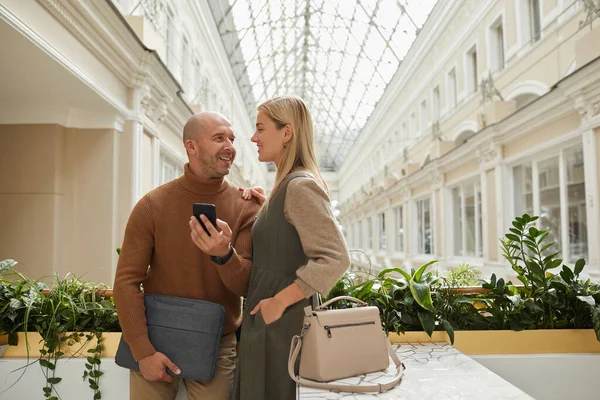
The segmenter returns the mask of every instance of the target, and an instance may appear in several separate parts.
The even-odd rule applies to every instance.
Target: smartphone
[[[210,236],[209,232],[200,218],[200,215],[204,215],[213,225],[217,230],[216,217],[216,208],[214,204],[198,203],[193,203],[193,215],[197,218],[205,232]]]

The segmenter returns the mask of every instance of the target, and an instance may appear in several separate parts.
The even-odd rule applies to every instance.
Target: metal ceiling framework
[[[353,146],[366,122],[419,32],[419,31],[437,0],[228,0],[208,0],[249,114],[254,119],[258,103],[274,96],[286,94],[298,95],[306,101],[312,113],[319,159],[322,169],[336,171]]]

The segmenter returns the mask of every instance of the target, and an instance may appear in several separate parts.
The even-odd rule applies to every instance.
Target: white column
[[[505,167],[498,165],[495,168],[494,178],[496,203],[496,240],[493,240],[494,243],[498,243],[498,239],[503,237],[505,230],[505,225],[508,224],[508,215],[506,215],[506,209],[509,203],[513,199],[507,198],[503,189],[505,178]],[[498,260],[501,260],[501,255],[498,255]]]
[[[532,173],[533,207],[533,212],[535,216],[540,216],[540,198],[539,179],[538,162],[534,161],[532,164]],[[536,225],[539,229],[539,221],[536,221]]]
[[[487,193],[487,173],[484,168],[480,173],[481,197],[481,221],[482,227],[481,225],[482,236],[480,240],[482,251],[482,256],[485,263],[489,261],[488,226],[488,221],[489,215]]]
[[[394,248],[395,235],[394,228],[394,221],[393,210],[389,201],[387,207],[385,211],[385,217],[386,239],[386,255],[388,259],[392,259]]]
[[[141,170],[140,166],[141,160],[142,143],[144,131],[143,125],[141,121],[133,120],[133,132],[134,136],[133,145],[133,155],[132,153],[133,160],[132,165],[133,169],[132,180],[132,192],[133,196],[131,205],[133,209],[133,207],[141,197]]]
[[[152,136],[152,157],[153,179],[153,187],[157,187],[160,183],[160,139],[156,136]]]
[[[597,146],[596,139],[593,130],[587,130],[582,134],[584,163],[584,173],[586,200],[586,207],[588,235],[588,257],[587,264],[594,267],[596,273],[600,275],[600,246],[597,245],[600,239],[600,214],[598,209],[599,205],[598,172],[598,155],[596,150]]]
[[[564,150],[561,150],[559,154],[559,191],[561,224],[560,228],[561,232],[561,241],[560,245],[562,250],[562,255],[564,262],[568,262],[570,255],[569,227],[568,220],[569,216],[568,209],[568,193],[566,171],[567,166],[566,166],[564,154]]]
[[[440,240],[441,250],[441,257],[448,260],[452,254],[451,250],[451,246],[453,234],[452,221],[452,213],[450,208],[452,203],[449,199],[451,196],[447,187],[443,185],[440,190],[440,200],[441,204],[440,211],[440,217],[443,228],[442,234],[443,238]]]
[[[432,239],[433,243],[432,244],[431,255],[437,258],[441,255],[437,252],[440,240],[441,240],[441,235],[439,235],[438,228],[437,196],[437,188],[434,187],[432,191],[431,198],[430,208],[431,214],[431,218],[430,222],[432,233]]]

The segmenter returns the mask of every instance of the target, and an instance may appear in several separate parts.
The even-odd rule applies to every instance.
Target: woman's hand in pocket
[[[268,325],[280,319],[284,312],[287,307],[279,301],[273,297],[261,300],[258,304],[249,314],[255,316],[260,310],[264,322]]]
[[[240,188],[240,190],[244,190],[243,191],[242,195],[243,199],[248,200],[252,199],[252,197],[256,198],[257,202],[261,205],[266,201],[265,190],[261,187],[255,187],[251,188],[248,188],[244,189]]]

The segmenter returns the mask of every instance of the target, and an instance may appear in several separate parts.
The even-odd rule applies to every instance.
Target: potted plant
[[[16,260],[5,260],[0,262],[0,335],[5,335],[5,341],[12,346],[23,345],[25,350],[25,357],[35,356],[45,377],[44,397],[54,400],[59,398],[55,386],[62,381],[57,369],[59,358],[77,355],[85,351],[83,355],[87,357],[83,378],[88,380],[89,387],[94,391],[94,399],[101,398],[99,379],[103,374],[100,369],[103,344],[103,332],[120,331],[113,300],[105,298],[106,285],[83,281],[71,275],[61,278],[56,274],[53,278],[54,283],[49,286],[40,281],[30,280],[15,270]],[[39,344],[39,350],[30,348]],[[12,350],[9,346],[6,355]]]
[[[425,271],[434,263],[429,263],[409,272],[396,268],[386,269],[376,277],[354,273],[346,274],[334,288],[329,297],[347,294],[379,307],[383,326],[389,334],[391,340],[395,342],[433,340],[450,342],[465,354],[479,354],[555,352],[600,352],[600,285],[580,278],[586,261],[579,259],[572,268],[563,264],[553,242],[549,241],[547,232],[536,228],[534,224],[537,219],[526,214],[512,221],[512,226],[501,242],[504,257],[515,272],[521,284],[517,286],[493,275],[488,280],[480,281],[480,288],[460,288],[456,286],[471,286],[478,277],[475,269],[468,266],[458,267],[445,275]],[[347,306],[340,302],[339,307]]]

